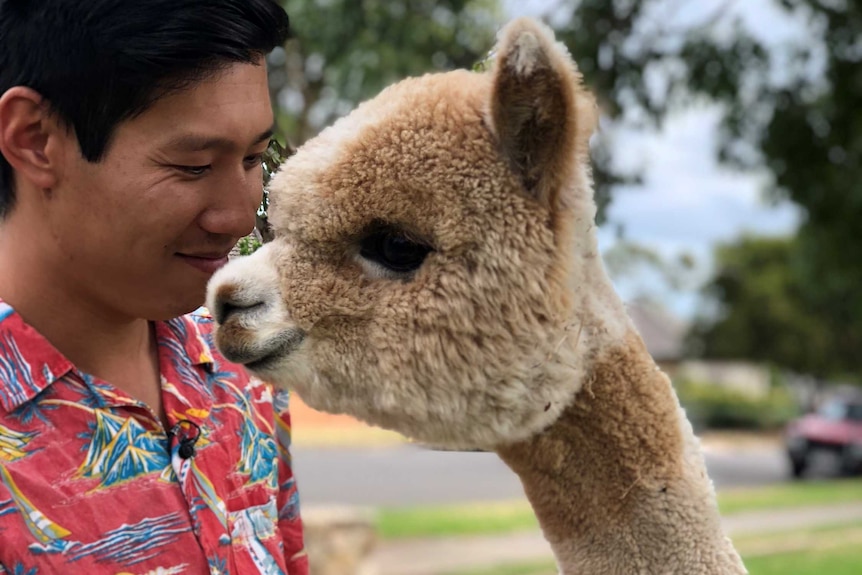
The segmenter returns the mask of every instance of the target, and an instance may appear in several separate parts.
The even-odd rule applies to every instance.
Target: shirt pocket
[[[228,501],[228,524],[232,550],[238,573],[257,573],[269,575],[287,574],[284,553],[284,546],[278,526],[278,510],[275,494],[272,494],[265,502],[254,505],[248,505],[256,500],[252,497],[238,496]],[[264,493],[266,490],[254,490],[253,493]]]

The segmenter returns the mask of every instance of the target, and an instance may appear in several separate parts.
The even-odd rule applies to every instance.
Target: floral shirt
[[[202,312],[156,324],[163,404],[171,428],[167,432],[148,407],[108,383],[80,371],[6,304],[0,301],[0,575],[91,574],[274,574],[307,575],[297,494],[288,452],[290,433],[287,393],[275,391],[222,358],[211,343],[212,320]]]

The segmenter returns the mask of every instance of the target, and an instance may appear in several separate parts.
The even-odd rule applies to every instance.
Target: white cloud
[[[673,114],[660,134],[649,134],[619,131],[613,135],[613,146],[621,166],[642,166],[646,172],[643,186],[619,188],[608,215],[611,221],[622,223],[629,235],[657,241],[698,242],[726,241],[745,231],[768,233],[785,233],[793,229],[797,220],[795,210],[786,204],[774,206],[764,200],[763,193],[766,176],[738,173],[718,165],[714,154],[719,116],[715,109],[699,109]]]
[[[765,177],[734,172],[718,165],[714,153],[719,116],[715,109],[698,109],[670,115],[663,130],[658,135],[619,131],[613,135],[613,147],[621,165],[644,167],[643,186],[619,188],[607,214],[610,223],[622,225],[626,239],[651,248],[670,260],[682,254],[691,254],[697,261],[696,275],[704,282],[709,277],[712,267],[711,253],[715,244],[729,241],[745,233],[764,235],[790,234],[799,223],[799,211],[787,202],[775,206],[766,201],[763,196]],[[644,292],[660,294],[663,287],[655,284],[655,277],[638,276],[617,282],[625,298]],[[688,317],[696,311],[697,298],[692,294],[669,293],[662,300],[676,312]],[[601,237],[603,247],[610,247],[616,240],[611,230],[603,230]]]

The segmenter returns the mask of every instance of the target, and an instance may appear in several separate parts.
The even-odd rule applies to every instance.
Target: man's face
[[[206,283],[238,239],[252,231],[262,192],[261,155],[267,147],[272,121],[265,66],[236,64],[190,89],[164,97],[143,114],[119,125],[102,161],[91,164],[82,158],[73,133],[63,145],[64,170],[46,205],[47,219],[43,233],[50,234],[51,250],[56,256],[57,281],[66,282],[77,296],[95,307],[149,319],[163,319],[183,314],[203,304]]]

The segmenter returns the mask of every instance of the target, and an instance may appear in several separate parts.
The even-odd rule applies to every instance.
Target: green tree
[[[723,115],[717,155],[731,167],[768,173],[765,194],[774,199],[789,199],[802,208],[805,218],[793,245],[793,291],[801,294],[794,302],[804,316],[841,340],[820,350],[827,365],[839,348],[858,349],[861,344],[862,300],[857,291],[862,284],[862,234],[858,223],[862,218],[862,117],[858,103],[862,98],[862,5],[858,0],[761,0],[710,2],[711,9],[691,10],[694,4],[670,0],[560,0],[548,4],[547,16],[569,46],[589,84],[596,91],[607,119],[629,126],[659,127],[669,113],[691,103],[719,105]],[[614,182],[638,177],[635,173],[620,173],[610,160],[605,143],[599,140],[597,153],[599,194],[606,199]],[[768,42],[762,31],[781,21],[802,31],[780,43]],[[787,327],[776,315],[760,315],[764,334]],[[753,8],[769,12],[768,19],[755,24],[743,18],[740,8]],[[743,300],[729,298],[722,305],[742,305]],[[753,267],[747,271],[756,276],[766,273]],[[675,17],[687,8],[688,20]],[[764,310],[752,305],[751,314]],[[733,337],[744,338],[741,329]],[[762,287],[781,287],[766,282]]]
[[[337,118],[347,113],[358,103],[376,94],[386,86],[407,76],[461,67],[470,67],[484,56],[493,44],[495,32],[503,20],[498,0],[285,0],[284,5],[290,15],[294,37],[283,51],[279,50],[270,56],[273,98],[279,105],[278,127],[291,143],[299,145]]]
[[[503,18],[498,0],[282,0],[290,17],[293,38],[285,45],[268,56],[271,98],[276,108],[276,131],[284,146],[275,140],[268,151],[265,163],[265,182],[281,160],[335,119],[346,114],[358,103],[376,94],[386,86],[405,77],[435,71],[472,66],[483,58],[492,45],[496,30]],[[252,252],[272,237],[265,217],[269,198],[265,194],[258,216],[255,233],[242,240],[237,250],[244,255]]]
[[[634,281],[640,285],[642,291],[636,296],[641,299],[658,300],[657,294],[649,291],[647,286],[654,286],[664,292],[680,292],[692,289],[696,285],[694,275],[696,263],[692,254],[683,253],[674,258],[667,257],[655,250],[627,239],[621,236],[606,250],[601,254],[608,274],[614,282]]]
[[[823,310],[818,300],[812,297],[805,271],[806,257],[798,238],[770,238],[744,237],[732,243],[717,247],[715,255],[717,270],[714,277],[704,288],[704,295],[713,305],[709,316],[704,315],[696,321],[690,335],[690,344],[695,351],[706,357],[728,359],[748,358],[820,377],[846,376],[858,367],[858,348],[852,344],[860,335],[859,324],[849,324],[843,329],[837,331],[833,318],[834,310]]]

